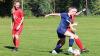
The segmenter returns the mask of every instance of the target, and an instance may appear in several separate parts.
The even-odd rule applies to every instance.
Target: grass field
[[[73,56],[71,55],[67,55],[63,54],[63,52],[59,54],[55,55],[53,55],[50,53],[48,52],[50,51],[54,48],[58,39],[56,33],[56,29],[58,25],[60,20],[59,17],[51,17],[45,18],[41,17],[37,18],[33,17],[25,17],[24,25],[24,29],[21,36],[21,40],[19,41],[21,41],[19,51],[15,53],[10,50],[12,49],[6,48],[5,47],[5,46],[9,46],[7,47],[13,46],[12,41],[10,26],[11,19],[9,18],[3,18],[5,19],[0,18],[0,56]],[[77,17],[78,26],[77,31],[77,33],[80,37],[83,42],[84,46],[90,50],[90,52],[88,53],[81,54],[81,56],[98,56],[100,55],[99,51],[100,53],[100,16],[90,16],[86,17],[82,16],[81,17]],[[66,38],[66,43],[62,48],[64,52],[67,50],[68,46],[68,38]],[[77,48],[76,44],[75,46],[74,44],[74,48]]]

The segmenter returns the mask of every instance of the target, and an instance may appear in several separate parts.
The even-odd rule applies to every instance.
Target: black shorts
[[[57,32],[58,38],[65,38],[66,36],[64,34]]]

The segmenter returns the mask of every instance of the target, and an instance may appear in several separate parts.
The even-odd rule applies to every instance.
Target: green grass
[[[62,53],[61,53],[57,55],[53,55],[50,53],[48,52],[50,51],[54,48],[58,39],[57,37],[56,30],[56,29],[58,25],[60,20],[59,17],[51,17],[45,18],[41,17],[37,18],[33,17],[25,17],[24,25],[24,29],[21,36],[21,40],[19,41],[21,41],[19,51],[15,53],[13,52],[9,49],[4,47],[5,46],[13,46],[12,41],[10,26],[11,19],[7,17],[4,19],[0,18],[0,56],[73,56],[71,55],[66,55]],[[90,52],[88,53],[81,54],[81,56],[98,56],[100,55],[99,50],[100,52],[100,16],[90,16],[86,17],[82,16],[81,17],[77,17],[78,27],[77,29],[77,33],[83,42],[84,46],[90,50]],[[62,48],[64,51],[67,50],[68,46],[68,37],[66,40],[66,43]],[[78,48],[75,44],[74,47],[74,48]]]

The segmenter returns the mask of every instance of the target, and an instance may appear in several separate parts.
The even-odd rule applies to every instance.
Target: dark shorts
[[[58,38],[65,38],[66,36],[64,34],[57,32]]]

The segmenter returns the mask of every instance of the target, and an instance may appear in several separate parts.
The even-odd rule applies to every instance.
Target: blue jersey
[[[66,13],[61,13],[60,16],[61,16],[61,20],[59,25],[57,29],[57,33],[58,32],[62,34],[64,34],[66,31],[70,23],[69,24],[70,20],[70,16]]]

